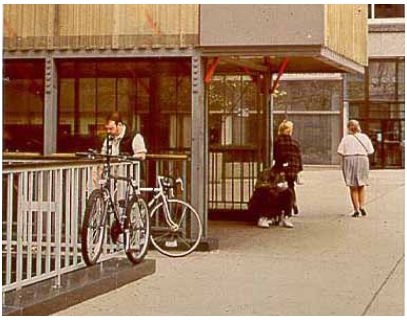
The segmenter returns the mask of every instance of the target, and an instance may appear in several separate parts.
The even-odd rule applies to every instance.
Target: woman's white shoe
[[[263,228],[269,228],[269,222],[267,217],[260,217],[258,220],[257,226]]]

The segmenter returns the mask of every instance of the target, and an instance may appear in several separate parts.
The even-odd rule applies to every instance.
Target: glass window
[[[10,151],[43,152],[43,134],[44,86],[45,62],[42,60],[5,60],[3,66],[3,151]]]
[[[143,133],[149,152],[165,151],[169,148],[189,148],[191,138],[191,97],[190,90],[191,86],[189,61],[180,63],[179,59],[169,59],[161,61],[154,59],[78,59],[76,60],[61,60],[57,62],[60,89],[59,96],[58,140],[57,145],[58,152],[71,152],[93,148],[99,149],[105,134],[104,126],[106,117],[113,111],[119,111],[124,121],[132,131],[137,131]],[[154,79],[155,88],[152,88],[152,79]]]
[[[379,61],[369,60],[369,91],[370,99],[381,100],[392,100],[396,98],[396,84],[396,65],[395,61]]]
[[[281,81],[279,88],[280,95],[274,98],[274,110],[313,111],[319,110],[320,111],[336,111],[341,109],[341,91],[342,85],[341,81],[315,80],[302,80],[300,81]]]
[[[403,119],[404,117],[404,103],[396,103],[398,102],[390,103],[370,102],[369,109],[369,117],[372,119]]]
[[[365,98],[365,78],[364,74],[347,74],[346,77],[347,77],[348,93],[348,99],[351,100],[364,100]]]
[[[333,115],[320,115],[311,114],[307,115],[290,115],[288,120],[294,122],[293,138],[300,142],[303,160],[303,163],[308,164],[336,164],[340,162],[336,150],[342,136],[341,127],[341,120],[339,116]],[[278,126],[285,117],[279,114],[274,114],[274,137],[277,133]]]
[[[179,150],[191,148],[191,128],[190,124],[191,118],[191,95],[190,91],[191,81],[189,76],[176,74],[174,74],[161,76],[157,81],[157,86],[159,113],[159,125],[156,126],[156,135],[158,135],[157,143],[161,145],[162,148],[168,148],[171,150]]]
[[[58,145],[64,146],[69,145],[71,136],[74,135],[75,129],[75,119],[76,121],[74,105],[75,106],[75,79],[61,79],[59,87],[59,107],[58,128],[57,132],[58,136]]]
[[[404,16],[404,5],[402,4],[375,4],[374,13],[374,18],[403,18]]]
[[[366,117],[366,108],[364,103],[357,103],[351,102],[349,105],[349,119],[361,119]]]
[[[214,145],[231,146],[245,146],[254,147],[258,143],[257,135],[252,132],[259,132],[259,120],[260,110],[258,110],[259,102],[257,99],[257,87],[249,76],[241,75],[225,75],[227,76],[216,75],[210,83],[209,88],[209,131],[210,143],[213,147]]]
[[[399,61],[398,64],[398,100],[403,101],[404,101],[405,97],[405,61]]]

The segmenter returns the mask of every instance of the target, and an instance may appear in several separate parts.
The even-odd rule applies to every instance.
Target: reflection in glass
[[[4,73],[3,74],[3,151],[16,152],[15,151],[38,152],[43,152],[43,120],[44,98],[44,83],[45,65],[44,60],[12,60],[3,62]]]

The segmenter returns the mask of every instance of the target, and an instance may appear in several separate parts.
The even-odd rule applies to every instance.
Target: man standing
[[[119,112],[114,112],[107,117],[105,126],[108,136],[104,141],[102,147],[101,154],[108,154],[108,148],[110,155],[118,155],[121,153],[129,153],[140,160],[144,160],[146,156],[147,151],[144,140],[143,136],[139,133],[133,135],[130,131],[128,127],[122,120],[121,116]]]

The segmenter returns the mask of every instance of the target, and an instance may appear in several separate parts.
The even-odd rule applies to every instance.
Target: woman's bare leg
[[[360,208],[364,208],[366,203],[366,191],[364,186],[360,186],[362,187],[358,187],[358,192],[359,202]]]
[[[360,207],[359,191],[358,187],[350,187],[350,193],[352,202],[354,209],[355,213],[357,211],[359,211]]]

